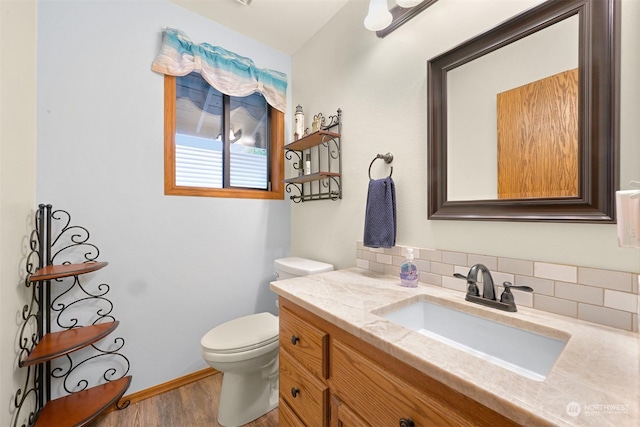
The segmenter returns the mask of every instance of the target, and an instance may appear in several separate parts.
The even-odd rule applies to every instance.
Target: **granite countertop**
[[[354,268],[273,282],[270,288],[276,293],[488,407],[523,425],[594,426],[640,426],[640,334],[619,330],[520,306],[517,313],[504,312],[465,301],[463,293],[435,286],[421,284],[416,288],[400,287],[398,278],[376,274],[366,270]],[[408,301],[426,300],[542,334],[569,340],[547,377],[542,381],[533,380],[391,322],[373,313],[382,313],[405,305]]]

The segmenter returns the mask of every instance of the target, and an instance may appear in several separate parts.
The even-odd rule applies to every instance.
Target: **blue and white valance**
[[[152,65],[152,70],[159,73],[175,76],[183,76],[195,71],[199,72],[203,78],[217,90],[230,96],[245,97],[257,92],[263,95],[268,103],[279,111],[286,112],[286,100],[287,78],[286,74],[274,70],[257,68],[251,59],[237,55],[220,47],[204,43],[196,45],[180,30],[168,28],[163,32],[163,41],[161,50]]]

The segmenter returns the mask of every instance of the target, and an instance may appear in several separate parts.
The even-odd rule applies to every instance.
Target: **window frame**
[[[176,76],[164,75],[164,195],[212,197],[284,200],[284,113],[269,105],[269,123],[270,161],[268,169],[270,188],[266,190],[246,188],[216,188],[176,186],[175,142],[176,120]]]

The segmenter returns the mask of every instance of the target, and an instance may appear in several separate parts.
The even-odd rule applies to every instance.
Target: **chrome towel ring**
[[[372,179],[371,176],[371,168],[374,162],[378,159],[382,159],[384,160],[386,164],[390,164],[393,160],[393,154],[389,152],[385,154],[377,154],[375,158],[371,161],[369,168],[368,175],[370,180]],[[390,172],[389,177],[391,177],[393,170],[393,166],[390,167]]]

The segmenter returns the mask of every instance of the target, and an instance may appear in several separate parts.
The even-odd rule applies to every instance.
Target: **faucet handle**
[[[523,290],[521,291],[533,292],[533,288],[526,286],[514,286],[511,282],[505,281],[503,284],[504,290],[500,298],[500,302],[508,304],[512,304],[515,308],[515,302],[514,297],[510,289]]]
[[[477,281],[469,278],[468,276],[465,276],[459,273],[454,273],[454,277],[468,281],[467,282],[467,294],[470,294],[474,296],[479,296],[479,290],[477,286]]]
[[[510,292],[510,289],[520,290],[528,292],[532,292],[535,290],[534,289],[528,286],[515,286],[510,282],[506,281],[502,283],[505,289],[505,292]]]

